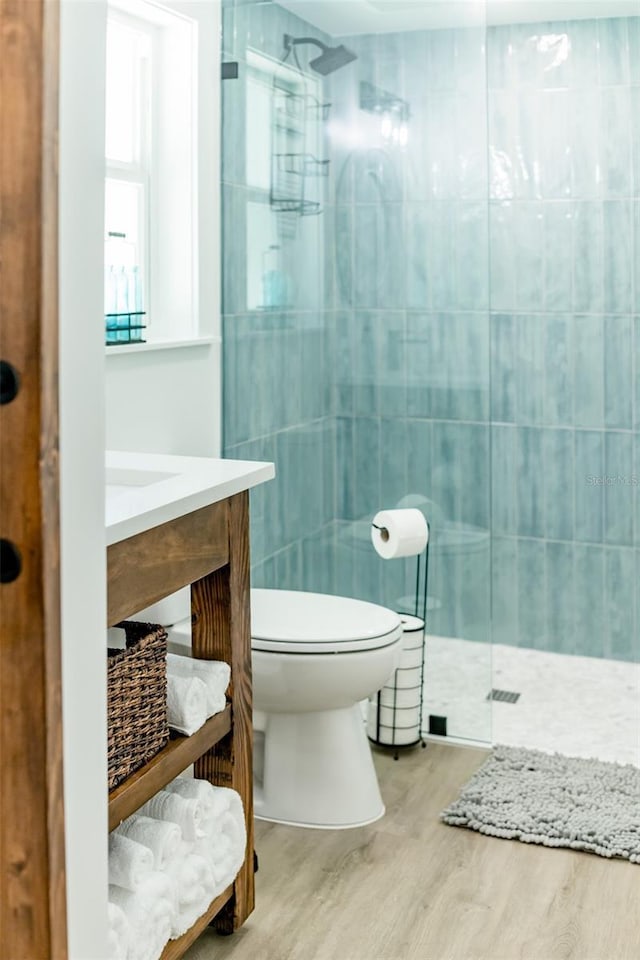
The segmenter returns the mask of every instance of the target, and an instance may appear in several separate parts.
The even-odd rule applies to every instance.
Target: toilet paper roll
[[[416,666],[415,668],[411,669],[404,668],[397,671],[395,678],[395,686],[399,689],[409,689],[416,686],[419,686],[421,682],[421,666]]]
[[[415,556],[421,553],[426,547],[428,540],[428,527],[424,516],[420,510],[413,508],[379,511],[373,519],[371,534],[373,544],[378,554],[384,559],[390,559]]]
[[[383,687],[379,692],[380,706],[401,709],[415,708],[420,702],[420,689],[415,687],[407,689]]]
[[[414,744],[420,740],[420,723],[419,710],[406,712],[412,715],[400,725],[393,726],[393,712],[381,707],[380,724],[378,726],[378,716],[377,703],[371,699],[368,703],[367,728],[367,733],[370,739],[377,743],[392,746]]]
[[[422,646],[409,649],[405,649],[402,651],[400,660],[397,666],[403,669],[407,668],[420,667],[422,662],[423,654]]]
[[[381,705],[379,709],[379,717],[381,726],[397,731],[404,730],[414,730],[419,728],[420,718],[420,707],[408,708],[394,708]]]

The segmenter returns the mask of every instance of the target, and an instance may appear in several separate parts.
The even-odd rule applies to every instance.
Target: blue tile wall
[[[517,565],[511,583],[503,582],[501,588],[513,591],[516,587],[518,600],[518,627],[517,638],[523,638],[522,645],[536,649],[557,649],[549,645],[549,626],[546,610],[547,587],[545,546],[544,541],[532,539],[520,539],[516,541]],[[513,637],[508,643],[515,642]]]
[[[553,638],[554,648],[557,652],[572,654],[580,652],[576,645],[577,638],[574,631],[573,615],[576,599],[575,595],[573,543],[545,541],[546,581],[546,605],[545,609],[547,638]]]
[[[634,535],[634,544],[636,547],[640,546],[640,481],[640,451],[640,433],[633,433],[634,456],[633,467],[633,476],[636,481],[633,486]],[[640,613],[640,607],[636,606],[636,611]],[[638,568],[638,575],[640,575],[640,568]]]
[[[604,514],[604,498],[602,481],[605,475],[604,431],[576,430],[574,440],[575,474],[574,472],[575,539],[580,542],[591,543],[603,543],[605,527]]]
[[[638,430],[640,387],[638,298],[640,290],[640,224],[637,200],[640,180],[640,17],[494,28],[488,36],[490,198],[493,601],[493,639],[567,653],[637,660],[640,654],[640,609],[637,602],[637,542],[639,525],[640,473]]]
[[[599,81],[602,86],[629,85],[629,20],[621,19],[605,19],[597,23],[599,55],[598,59]]]
[[[544,478],[544,537],[551,540],[571,541],[574,537],[574,506],[571,494],[571,479],[574,475],[574,440],[573,431],[568,429],[543,430],[543,456],[542,463]]]
[[[325,80],[337,134],[329,141],[331,167],[324,212],[319,219],[321,258],[306,232],[288,255],[288,272],[297,279],[295,302],[283,311],[253,312],[247,307],[247,205],[256,199],[245,178],[244,79],[223,85],[224,425],[226,454],[275,459],[279,478],[252,496],[254,583],[331,591],[392,604],[413,588],[410,564],[384,565],[367,545],[368,522],[375,511],[413,493],[427,498],[433,533],[430,629],[435,633],[584,655],[640,659],[640,16],[623,19],[555,23],[344,38],[359,60]],[[223,11],[225,55],[244,62],[248,45],[278,58],[283,33],[322,35],[275,4],[228,2]],[[364,79],[407,100],[410,106],[409,139],[404,151],[381,143],[375,118],[360,109],[358,83]]]
[[[408,493],[432,498],[430,510],[435,555],[431,589],[439,604],[432,628],[446,634],[489,639],[488,439],[489,377],[488,269],[485,112],[484,75],[483,36],[452,32],[433,37],[427,34],[347,39],[358,53],[360,76],[411,101],[410,141],[405,153],[373,147],[345,155],[337,148],[335,195],[342,233],[336,240],[337,302],[353,310],[338,322],[351,324],[350,331],[341,326],[335,335],[335,401],[338,414],[338,516],[365,522],[380,505],[394,506]],[[401,590],[414,592],[401,565],[381,564],[369,548],[356,552],[344,538],[338,551],[344,581],[358,596],[392,603]],[[367,118],[337,80],[331,95],[346,127],[360,127],[366,141]],[[474,522],[484,525],[477,535],[484,547],[471,561],[446,530],[462,523],[469,529]],[[453,120],[455,137],[447,135]]]
[[[407,479],[406,488],[406,494],[421,494],[428,497],[431,489],[431,482],[433,466],[433,448],[432,444],[433,428],[432,422],[428,420],[408,419],[406,426],[407,432],[406,475]]]
[[[635,350],[632,352],[635,360],[635,386],[634,409],[634,428],[640,431],[640,376],[637,375],[640,370],[640,315],[634,319],[634,328]]]
[[[493,424],[491,430],[491,469],[493,480],[491,487],[492,496],[491,513],[491,528],[494,536],[508,535],[515,536],[518,531],[518,501],[517,497],[518,485],[518,460],[517,453],[518,433],[515,426],[502,424]]]
[[[518,597],[517,582],[518,560],[518,541],[512,537],[502,537],[494,533],[492,540],[491,563],[493,622],[492,639],[494,643],[513,644],[513,638],[518,636]]]
[[[573,222],[575,214],[574,205],[569,201],[558,201],[544,205],[544,235],[543,240],[544,258],[543,291],[545,312],[571,311],[573,306],[572,293],[572,286],[567,279],[572,273],[572,250]]]
[[[605,425],[613,429],[633,430],[633,397],[634,375],[633,350],[633,317],[604,317],[604,417]]]
[[[635,628],[634,615],[634,590],[636,573],[634,551],[627,549],[605,549],[605,646],[604,655],[619,659],[638,659],[638,636]]]
[[[272,220],[281,245],[280,268],[290,277],[289,304],[281,309],[251,309],[248,300],[248,265],[254,239],[249,218],[250,204],[264,204],[268,212],[269,194],[247,183],[246,154],[247,110],[247,52],[250,48],[277,60],[281,57],[283,33],[327,39],[319,31],[275,4],[223,2],[223,50],[225,57],[239,61],[239,79],[223,82],[222,193],[223,264],[222,300],[223,320],[223,440],[225,456],[275,461],[277,479],[251,492],[251,537],[253,582],[260,586],[302,587],[314,570],[321,588],[331,589],[327,533],[336,515],[336,427],[333,396],[335,391],[332,367],[336,332],[341,329],[334,315],[334,288],[333,258],[323,250],[327,234],[336,230],[336,217],[329,203],[319,218],[306,218],[294,224]]]
[[[541,319],[544,326],[544,382],[545,386],[543,422],[550,425],[569,426],[573,425],[574,363],[574,329],[572,316],[561,313],[548,313]]]
[[[604,564],[605,550],[596,544],[576,543],[574,545],[574,581],[576,602],[574,627],[577,640],[577,651],[589,650],[593,647],[589,642],[585,643],[585,638],[592,638],[601,644],[604,656],[604,642],[606,623],[604,587]]]
[[[530,537],[544,537],[545,519],[544,483],[545,479],[544,444],[545,432],[542,428],[521,427],[517,430],[516,469],[518,528],[518,535]]]

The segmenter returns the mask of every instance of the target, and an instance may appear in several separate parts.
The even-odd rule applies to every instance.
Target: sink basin
[[[174,477],[177,473],[169,473],[151,469],[145,470],[111,467],[107,466],[105,472],[107,486],[128,488],[132,486],[144,486]]]
[[[178,474],[154,470],[147,470],[107,467],[105,473],[107,498],[131,492],[131,488],[145,487],[174,477]]]
[[[106,455],[105,486],[105,504],[107,545],[115,543],[219,501],[273,478],[275,471],[273,463],[109,451]]]

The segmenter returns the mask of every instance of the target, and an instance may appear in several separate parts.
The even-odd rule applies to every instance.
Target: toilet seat
[[[252,649],[271,653],[321,654],[350,653],[382,648],[396,642],[402,636],[402,624],[399,616],[389,609],[367,602],[344,597],[298,591],[253,589],[251,593]]]

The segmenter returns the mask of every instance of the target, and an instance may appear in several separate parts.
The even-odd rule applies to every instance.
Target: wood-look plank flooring
[[[426,750],[410,751],[396,762],[387,754],[375,754],[387,814],[381,821],[368,827],[344,831],[307,830],[257,822],[256,845],[260,860],[255,910],[244,926],[229,938],[207,930],[186,955],[189,960],[638,960],[640,956],[640,866],[564,849],[555,849],[486,837],[474,832],[441,824],[438,815],[485,759],[486,751],[430,743]]]

